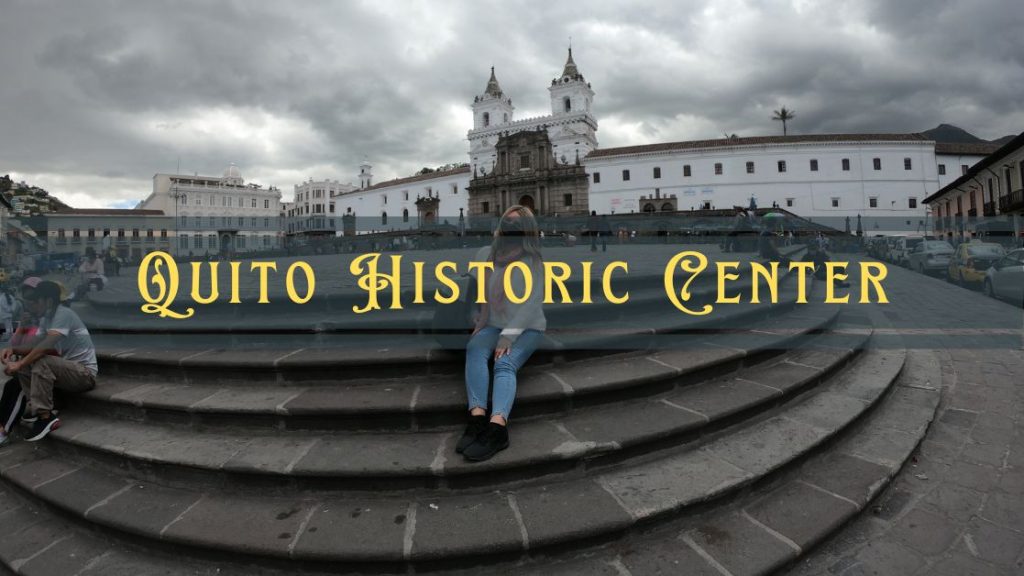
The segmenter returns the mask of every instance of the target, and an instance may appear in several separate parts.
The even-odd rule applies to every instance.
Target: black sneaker
[[[462,455],[468,460],[477,462],[488,460],[500,451],[506,449],[509,445],[509,439],[507,427],[496,423],[489,423],[483,433],[478,437],[476,442],[465,448]]]
[[[60,427],[60,420],[57,416],[51,415],[50,417],[46,418],[39,417],[33,424],[29,432],[26,437],[26,440],[31,442],[40,440],[46,436],[51,431]]]
[[[486,415],[471,415],[464,432],[462,436],[458,441],[456,447],[456,452],[461,454],[469,446],[475,442],[478,438],[486,429],[488,420]]]

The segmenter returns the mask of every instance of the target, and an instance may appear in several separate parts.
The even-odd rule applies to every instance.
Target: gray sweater
[[[488,316],[487,325],[501,329],[501,335],[513,342],[525,330],[530,329],[543,332],[546,328],[546,318],[543,311],[544,281],[543,264],[538,261],[526,260],[531,270],[533,286],[528,299],[520,304],[512,303],[506,294],[501,306],[496,306],[491,296],[497,290],[502,290],[506,268],[496,262],[493,272],[488,272]],[[511,276],[513,293],[520,296],[526,291],[522,272],[514,271]],[[480,262],[489,260],[491,247],[487,246],[479,250],[474,260]]]

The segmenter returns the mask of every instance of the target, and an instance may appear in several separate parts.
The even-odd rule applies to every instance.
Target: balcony
[[[1000,213],[1005,213],[1015,211],[1024,210],[1024,189],[1019,189],[999,198],[999,209]]]
[[[988,217],[992,217],[996,215],[996,202],[991,201],[984,203],[983,208],[983,216]]]

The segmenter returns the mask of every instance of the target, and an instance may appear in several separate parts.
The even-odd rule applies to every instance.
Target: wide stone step
[[[634,526],[673,519],[693,506],[715,500],[774,473],[813,452],[867,412],[882,397],[899,375],[906,355],[903,351],[870,350],[812,395],[784,407],[778,414],[725,433],[694,450],[670,453],[649,462],[625,466],[565,482],[482,493],[380,496],[295,494],[251,496],[233,491],[172,488],[130,478],[92,466],[82,466],[24,443],[11,447],[0,460],[0,476],[42,501],[90,523],[159,542],[229,554],[330,565],[335,569],[370,563],[423,565],[438,561],[482,560],[496,554],[511,556],[618,535]],[[876,440],[861,451],[888,449],[886,443]]]
[[[222,378],[212,383],[202,379],[184,384],[158,375],[145,378],[103,374],[96,389],[67,401],[98,413],[129,419],[201,426],[231,426],[243,418],[246,424],[280,429],[421,429],[463,423],[465,407],[464,379],[460,373],[422,375],[385,380],[371,379],[251,385],[251,381]],[[804,311],[762,320],[733,333],[687,337],[694,342],[675,342],[685,348],[636,354],[620,354],[553,365],[528,364],[520,373],[516,404],[517,417],[560,412],[581,404],[594,404],[650,394],[719,374],[805,344],[825,344],[818,333],[829,327],[838,310],[818,305]],[[831,335],[832,347],[851,348],[859,342],[857,333]],[[238,361],[240,352],[207,357],[208,369]],[[178,361],[183,365],[199,361],[202,355]]]
[[[414,433],[361,433],[333,434],[241,429],[233,431],[192,431],[181,427],[112,419],[108,417],[72,413],[53,438],[81,458],[103,457],[114,466],[124,465],[124,459],[166,480],[181,476],[180,468],[208,471],[207,484],[229,487],[241,484],[322,486],[328,482],[333,489],[451,488],[474,484],[499,485],[525,479],[534,482],[551,473],[576,474],[664,447],[675,447],[735,422],[739,417],[770,408],[785,398],[818,382],[843,366],[854,353],[852,349],[798,350],[717,378],[636,400],[576,409],[560,418],[517,419],[510,429],[515,443],[489,462],[469,464],[453,452],[460,430],[421,431]],[[648,357],[661,365],[673,361],[670,353]]]
[[[616,575],[681,574],[739,574],[755,576],[773,574],[792,563],[870,506],[910,458],[930,426],[940,399],[941,372],[933,352],[913,351],[908,354],[907,367],[883,403],[824,452],[814,455],[799,467],[767,487],[710,512],[622,542],[577,552],[574,557],[538,561],[500,568],[503,573],[525,576],[584,574]]]

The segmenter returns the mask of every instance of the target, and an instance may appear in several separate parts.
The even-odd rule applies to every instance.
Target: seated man
[[[40,440],[52,430],[59,427],[60,421],[53,413],[53,388],[75,392],[84,392],[94,388],[98,369],[95,351],[89,332],[77,314],[60,303],[60,287],[54,282],[45,281],[40,283],[26,300],[27,310],[40,319],[40,339],[33,347],[16,350],[9,348],[0,353],[0,359],[5,365],[5,373],[17,376],[34,412],[36,419],[26,439],[30,441]],[[49,350],[55,350],[60,356],[47,355]],[[15,355],[21,356],[21,360],[14,360]]]
[[[808,245],[806,260],[815,264],[813,274],[815,278],[823,281],[827,279],[827,272],[826,263],[831,261],[831,256],[819,246],[818,242],[813,242]],[[834,279],[832,284],[836,287],[840,287],[845,288],[851,285],[847,282]]]

